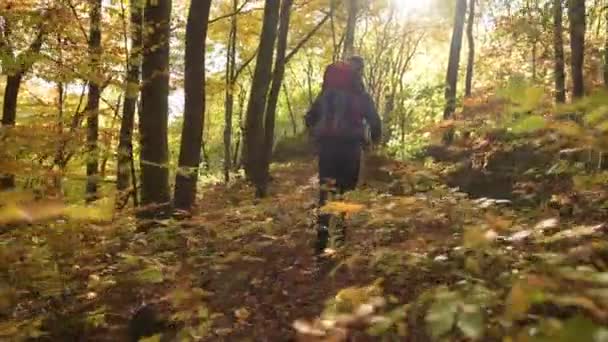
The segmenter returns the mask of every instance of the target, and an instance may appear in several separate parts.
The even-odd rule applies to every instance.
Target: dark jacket
[[[381,136],[381,121],[374,102],[370,95],[365,91],[361,91],[359,95],[362,102],[362,109],[363,117],[369,126],[370,128],[372,141],[375,143],[379,143]],[[305,117],[305,123],[308,130],[312,129],[319,119],[321,114],[319,96],[308,111]],[[360,140],[364,140],[363,132],[361,132]]]

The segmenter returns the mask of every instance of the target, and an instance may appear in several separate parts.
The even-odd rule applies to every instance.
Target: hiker
[[[324,206],[328,198],[329,193],[336,194],[342,194],[347,191],[354,190],[358,181],[362,146],[364,142],[364,119],[370,127],[372,143],[378,143],[381,136],[381,123],[372,98],[365,90],[362,78],[364,62],[361,57],[355,56],[344,62],[339,62],[329,65],[325,70],[321,92],[312,105],[305,117],[306,127],[313,136],[318,148],[318,162],[320,186],[319,206]],[[325,250],[329,237],[329,225],[331,216],[327,214],[320,214],[317,231],[318,236],[316,249],[318,254]],[[344,239],[344,227],[341,227],[341,238]]]

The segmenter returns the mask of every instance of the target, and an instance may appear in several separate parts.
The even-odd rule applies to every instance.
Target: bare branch
[[[236,71],[232,80],[232,82],[235,82],[238,78],[241,72],[254,60],[257,55],[259,51],[259,49],[255,49],[257,50],[246,60],[244,62]]]
[[[229,18],[233,16],[240,15],[238,14],[250,13],[256,10],[260,10],[264,9],[262,7],[258,8],[254,8],[247,11],[243,11],[244,7],[251,1],[249,0],[245,0],[237,10],[231,13],[225,14],[209,20],[208,23],[210,25],[221,20]]]
[[[89,37],[87,31],[84,27],[76,9],[72,1],[71,0],[67,0],[67,2],[75,18],[78,25],[79,29],[83,35],[83,36],[88,43]]]
[[[288,53],[285,59],[285,63],[287,64],[292,57],[310,40],[323,25],[329,18],[330,20],[331,15],[329,13],[325,15],[325,16],[304,38]]]

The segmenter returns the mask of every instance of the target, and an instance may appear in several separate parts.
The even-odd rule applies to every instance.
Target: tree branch
[[[83,37],[84,37],[87,44],[89,40],[89,36],[81,21],[77,11],[72,1],[71,0],[67,0],[67,2],[78,24],[79,29],[83,35]]]
[[[225,19],[244,13],[250,13],[256,10],[261,10],[264,8],[254,8],[247,11],[243,11],[244,7],[251,1],[249,0],[245,0],[241,6],[235,11],[234,12],[219,16],[215,18],[209,20],[208,23],[210,25],[221,20]]]
[[[292,57],[310,40],[323,25],[329,18],[330,20],[331,15],[329,13],[325,15],[325,16],[303,39],[288,53],[285,59],[285,64],[287,64]]]
[[[254,60],[257,55],[259,51],[259,47],[248,59],[244,61],[244,62],[236,71],[232,80],[234,82],[237,80],[241,72]]]

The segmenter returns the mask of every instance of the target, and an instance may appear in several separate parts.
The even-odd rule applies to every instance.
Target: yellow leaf
[[[520,282],[513,286],[507,299],[506,308],[506,314],[508,318],[512,319],[516,319],[521,317],[530,309],[531,303],[528,288]]]
[[[492,230],[486,230],[479,227],[471,227],[464,232],[463,239],[463,245],[467,248],[483,248],[487,246],[496,239],[496,233]]]
[[[332,201],[334,202],[329,202],[321,208],[321,212],[329,214],[341,214],[343,213],[348,215],[356,213],[362,211],[364,208],[364,206],[359,204],[354,203],[340,202]]]
[[[236,310],[235,311],[235,317],[242,321],[243,321],[247,320],[250,316],[250,312],[244,307],[243,307]]]

